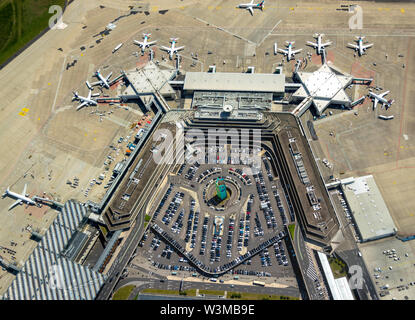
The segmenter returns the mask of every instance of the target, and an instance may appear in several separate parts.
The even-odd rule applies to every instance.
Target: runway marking
[[[283,20],[279,20],[274,26],[269,33],[265,36],[264,37],[257,45],[258,46],[260,46],[268,36],[272,34],[272,33],[275,29],[282,21]]]
[[[193,17],[197,20],[212,27],[217,29],[221,31],[223,31],[231,35],[248,42],[249,43],[256,45],[257,44],[239,35],[233,33],[221,27],[217,26],[213,24],[203,20],[203,19],[197,17]]]
[[[404,114],[406,99],[406,86],[408,78],[408,67],[407,69],[406,67],[405,72],[403,79],[404,83],[403,84],[403,89],[402,104],[400,115],[401,116],[400,131],[398,138],[398,146],[402,145],[401,144],[401,138],[403,135],[404,118]],[[408,58],[410,55],[410,43],[411,41],[409,39],[408,44],[405,64],[408,65]],[[400,167],[399,166],[399,156],[400,148],[398,148],[396,162],[396,168]]]

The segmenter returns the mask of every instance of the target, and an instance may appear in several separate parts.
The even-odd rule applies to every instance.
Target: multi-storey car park
[[[146,214],[152,218],[147,227],[151,235],[149,242],[155,237],[158,244],[161,239],[167,245],[160,257],[156,256],[159,245],[152,244],[152,265],[173,272],[184,270],[212,277],[228,274],[272,275],[272,272],[260,271],[262,267],[272,266],[270,252],[274,254],[274,270],[296,267],[296,275],[302,277],[294,252],[301,249],[290,246],[291,251],[284,249],[285,243],[290,241],[287,225],[298,222],[306,237],[322,247],[330,246],[331,239],[338,230],[338,224],[323,182],[313,161],[300,125],[292,114],[284,113],[263,112],[258,116],[250,118],[234,115],[225,120],[212,114],[205,118],[199,111],[167,111],[154,132],[169,130],[174,136],[179,129],[185,135],[197,129],[205,139],[199,142],[176,141],[172,144],[163,145],[166,135],[156,143],[153,136],[149,136],[143,150],[137,156],[112,200],[103,214],[109,230],[113,232],[126,228],[138,218]],[[218,178],[223,179],[230,196],[222,202],[215,201],[215,183]],[[213,145],[208,143],[208,131],[213,128],[225,130],[218,134]],[[178,257],[191,264],[186,268],[168,254],[167,249],[174,250]],[[164,161],[157,165],[154,160],[157,153],[164,154]],[[242,271],[241,266],[249,266],[252,262],[256,266],[251,270]],[[198,159],[190,162],[191,154]],[[257,255],[262,263],[255,264]],[[255,155],[259,155],[257,163],[253,161]],[[237,140],[237,146],[230,143]],[[140,243],[146,249],[146,242]]]

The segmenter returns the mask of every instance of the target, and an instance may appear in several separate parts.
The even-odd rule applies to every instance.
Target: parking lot
[[[393,299],[402,300],[411,300],[415,299],[415,279],[414,275],[415,265],[415,252],[413,251],[409,242],[404,242],[395,238],[388,238],[371,243],[367,243],[359,245],[360,250],[367,266],[373,282],[374,283],[380,299],[389,300]]]
[[[245,173],[247,167],[232,164],[233,158],[216,158],[213,164],[183,164],[178,168],[175,176],[171,177],[159,196],[160,202],[156,205],[152,219],[153,223],[195,260],[190,265],[187,257],[176,250],[153,230],[148,230],[140,245],[139,255],[144,256],[147,262],[166,274],[183,273],[197,277],[201,271],[194,267],[196,261],[206,270],[213,272],[223,271],[227,275],[236,277],[243,276],[278,278],[295,277],[284,240],[278,240],[275,236],[282,234],[283,226],[288,223],[286,198],[278,177],[271,169],[266,153],[261,159],[260,170],[251,175]],[[220,203],[215,203],[216,190],[215,183],[217,178],[223,178],[228,191],[228,198]]]

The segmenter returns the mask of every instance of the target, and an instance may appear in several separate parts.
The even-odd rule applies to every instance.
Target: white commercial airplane
[[[106,87],[108,90],[110,86],[108,81],[112,74],[112,71],[107,77],[103,77],[101,73],[99,68],[93,75],[99,79],[99,81],[91,83],[91,84],[87,81],[86,83],[89,89],[91,90],[93,86],[97,85],[101,85],[102,87]]]
[[[317,49],[317,54],[320,54],[325,47],[331,45],[332,43],[331,41],[325,42],[327,43],[322,43],[322,37],[325,35],[323,34],[318,34],[314,35],[314,37],[316,40],[316,42],[313,42],[307,41],[307,44]]]
[[[175,47],[176,44],[178,39],[180,38],[170,38],[171,42],[171,47],[169,47],[161,46],[160,49],[161,49],[168,52],[169,54],[170,59],[172,59],[174,54],[175,54],[179,51],[184,49],[185,46],[179,47]]]
[[[358,36],[360,37],[356,37],[357,46],[356,44],[347,43],[350,48],[352,48],[359,53],[359,56],[361,56],[364,54],[366,54],[366,50],[371,47],[373,46],[373,44],[369,44],[365,45],[363,43],[364,36]]]
[[[20,194],[10,191],[9,186],[6,190],[2,197],[4,197],[3,198],[7,196],[17,199],[8,209],[9,210],[18,205],[25,203],[29,205],[34,205],[39,206],[39,204],[32,199],[27,196],[26,194],[27,184],[25,184],[22,194]]]
[[[376,109],[378,103],[380,102],[383,108],[384,105],[386,109],[387,110],[394,102],[394,100],[390,99],[391,100],[386,100],[384,97],[391,91],[387,91],[385,92],[380,94],[376,94],[372,92],[369,92],[369,97],[374,101],[373,108],[374,109]]]
[[[145,34],[144,32],[143,37],[143,42],[142,42],[135,40],[134,39],[134,43],[138,45],[142,49],[142,53],[144,53],[145,49],[150,47],[150,46],[155,44],[157,41],[158,40],[150,42],[148,40],[150,37],[151,33]]]
[[[295,41],[286,41],[287,45],[287,50],[281,49],[278,48],[277,50],[281,53],[283,53],[286,57],[287,55],[287,61],[289,61],[294,58],[295,54],[296,54],[303,50],[301,49],[295,50],[291,50],[294,48],[293,44],[295,44]]]
[[[261,11],[263,10],[265,1],[261,1],[260,3],[256,4],[255,5],[254,0],[250,0],[252,1],[249,3],[244,4],[240,4],[236,7],[239,8],[249,10],[250,14],[253,16],[254,9],[260,9]]]
[[[99,93],[92,95],[92,91],[90,88],[89,92],[88,97],[83,97],[78,95],[78,92],[73,92],[74,96],[71,101],[78,100],[82,102],[77,108],[77,111],[85,106],[90,105],[97,105],[97,101],[96,101],[90,98],[93,96],[95,96],[99,95]]]

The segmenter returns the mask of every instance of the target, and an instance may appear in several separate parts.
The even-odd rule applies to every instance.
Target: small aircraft
[[[327,43],[322,43],[322,37],[325,35],[323,34],[318,34],[314,35],[314,37],[316,40],[316,42],[313,42],[307,41],[307,44],[317,49],[317,54],[320,54],[325,47],[331,45],[332,43],[331,41],[325,42]]]
[[[373,46],[373,44],[369,44],[365,45],[363,43],[364,36],[358,36],[360,37],[356,37],[357,46],[356,44],[354,44],[348,43],[348,47],[352,48],[359,53],[359,56],[361,56],[364,54],[366,54],[366,50],[371,47]]]
[[[243,4],[239,4],[237,7],[237,8],[249,10],[249,11],[252,17],[253,15],[254,9],[260,9],[261,11],[263,10],[265,1],[261,1],[260,3],[256,4],[255,5],[254,0],[250,0],[252,1],[249,3]]]
[[[180,38],[170,38],[171,42],[171,47],[169,47],[161,46],[160,49],[168,52],[169,54],[170,59],[172,59],[174,54],[175,54],[179,51],[184,49],[185,47],[186,46],[179,47],[175,47],[176,44],[179,39]]]
[[[2,196],[2,198],[9,196],[9,197],[17,199],[8,209],[9,210],[10,210],[16,206],[25,203],[29,205],[35,205],[39,207],[41,206],[35,201],[27,196],[26,191],[27,187],[27,183],[25,185],[21,195],[12,191],[11,192],[8,186],[7,188]]]
[[[144,53],[145,49],[150,47],[150,46],[155,44],[157,41],[148,42],[148,40],[150,37],[151,33],[146,34],[145,32],[143,35],[143,42],[142,42],[135,40],[134,39],[134,43],[138,45],[142,49],[142,53]]]
[[[78,92],[73,92],[74,96],[71,101],[78,100],[82,102],[77,108],[77,111],[85,106],[90,105],[95,105],[95,107],[98,103],[94,100],[90,98],[94,96],[99,96],[99,93],[92,95],[92,91],[90,88],[88,95],[88,97],[83,97],[78,95]]]
[[[286,41],[287,45],[286,44],[287,50],[277,48],[278,52],[283,53],[286,57],[287,55],[287,61],[289,61],[294,58],[295,54],[296,54],[303,50],[301,49],[296,50],[292,50],[294,47],[295,41],[289,42],[291,41]]]
[[[94,74],[94,76],[98,78],[99,80],[95,82],[91,83],[90,83],[87,81],[86,83],[89,89],[92,90],[92,87],[96,85],[99,85],[108,89],[109,89],[110,85],[109,82],[108,82],[112,74],[112,72],[111,71],[107,77],[103,77],[101,73],[99,68]]]
[[[369,92],[369,96],[374,102],[373,106],[373,110],[376,109],[378,103],[380,102],[382,106],[382,109],[384,105],[386,110],[391,107],[391,106],[394,102],[394,100],[390,99],[391,100],[387,100],[383,97],[385,96],[391,91],[385,91],[385,92],[380,94],[376,94],[372,92]]]

